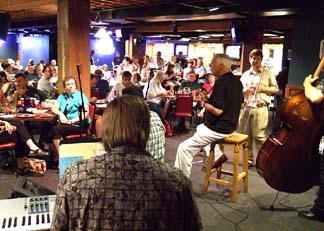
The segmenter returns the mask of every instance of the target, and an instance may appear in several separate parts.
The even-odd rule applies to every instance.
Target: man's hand
[[[308,75],[305,79],[303,84],[305,88],[305,85],[310,85],[308,84],[312,85],[314,81],[315,82],[319,77],[318,76],[314,77],[311,76],[313,75]]]

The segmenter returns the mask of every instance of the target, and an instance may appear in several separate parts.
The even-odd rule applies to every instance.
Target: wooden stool
[[[209,182],[212,182],[232,188],[232,201],[236,203],[237,201],[238,182],[243,178],[243,188],[244,192],[248,192],[248,146],[247,148],[248,142],[248,135],[238,133],[234,132],[228,137],[224,139],[215,141],[211,145],[206,172],[204,183],[204,192],[208,191]],[[224,151],[224,145],[228,145],[233,146],[234,150],[233,165],[233,171],[222,170],[222,165],[217,169],[212,169],[214,161],[214,148],[216,144],[219,144],[222,151]],[[243,148],[243,170],[239,174],[239,158],[240,146],[244,147]],[[221,175],[222,173],[226,175],[232,175],[232,181],[221,180]],[[216,178],[211,176],[214,173],[216,173]]]

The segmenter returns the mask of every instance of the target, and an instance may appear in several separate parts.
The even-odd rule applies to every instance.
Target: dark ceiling
[[[293,29],[294,18],[305,14],[311,16],[315,14],[324,15],[324,7],[323,0],[301,0],[297,1],[271,0],[157,0],[90,0],[91,16],[90,24],[92,28],[100,26],[104,26],[113,28],[120,27],[124,28],[133,33],[137,33],[146,36],[156,36],[162,34],[181,34],[181,36],[197,36],[205,33],[209,34],[228,36],[230,31],[230,26],[233,21],[241,23],[251,23],[261,25],[269,36],[279,36],[284,34],[285,32]],[[0,0],[0,13],[8,13],[12,16],[11,31],[23,30],[48,31],[56,32],[57,0]]]

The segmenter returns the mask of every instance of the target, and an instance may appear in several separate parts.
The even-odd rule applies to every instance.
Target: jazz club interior
[[[0,0],[0,226],[0,230],[207,230],[324,230],[324,120],[324,6],[323,1],[232,0]]]

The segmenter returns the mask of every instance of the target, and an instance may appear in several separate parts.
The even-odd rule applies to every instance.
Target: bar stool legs
[[[238,187],[239,181],[243,179],[243,190],[245,193],[248,192],[248,155],[247,140],[248,136],[243,134],[233,133],[232,135],[222,140],[216,141],[211,144],[211,149],[209,154],[208,161],[204,183],[204,187],[203,191],[206,193],[208,191],[209,183],[211,182],[232,188],[232,201],[237,203]],[[224,145],[229,145],[234,148],[233,159],[233,171],[223,170],[221,165],[218,169],[212,169],[214,161],[214,148],[216,144],[220,145],[222,151],[224,151]],[[243,163],[242,170],[243,171],[239,172],[239,161],[240,149],[241,145],[243,148]],[[229,181],[221,179],[221,174],[232,176],[232,181]],[[216,177],[211,176],[216,172]]]

